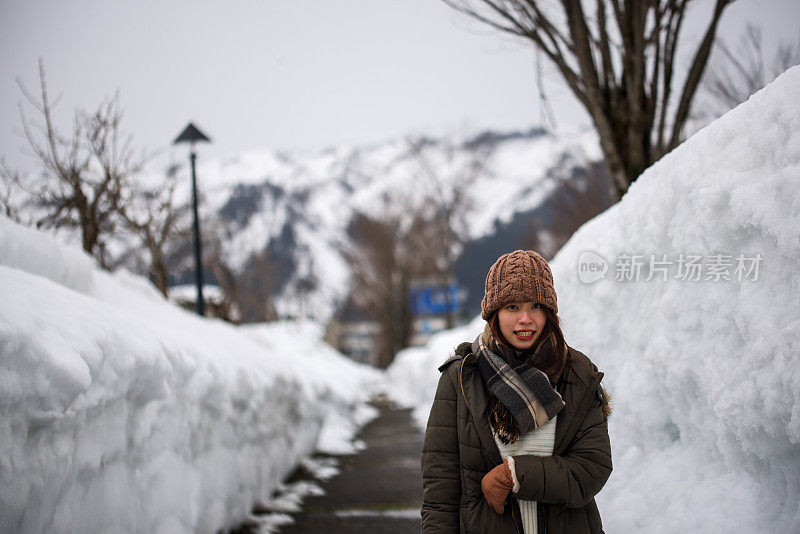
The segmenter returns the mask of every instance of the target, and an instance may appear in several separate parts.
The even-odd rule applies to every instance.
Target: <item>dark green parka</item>
[[[546,457],[526,455],[515,456],[515,468],[520,487],[518,494],[511,493],[503,515],[497,514],[486,502],[480,486],[483,476],[502,462],[488,419],[488,395],[469,343],[462,343],[451,358],[438,369],[442,372],[428,422],[422,452],[423,487],[422,533],[523,534],[517,499],[538,501],[538,534],[574,534],[602,532],[601,519],[594,499],[612,472],[611,451],[607,428],[608,403],[600,384],[602,375],[585,355],[570,347],[563,373],[556,386],[566,405],[558,415],[553,456]]]

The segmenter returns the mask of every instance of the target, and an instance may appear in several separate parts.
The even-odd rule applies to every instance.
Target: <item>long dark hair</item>
[[[554,386],[561,376],[567,357],[567,349],[563,333],[560,326],[560,319],[554,311],[547,306],[539,305],[546,317],[546,322],[543,330],[537,338],[532,347],[524,352],[521,356],[529,360],[532,365],[546,374]],[[504,337],[499,326],[499,310],[494,312],[489,319],[488,323],[495,341],[512,350],[516,350],[512,344]]]

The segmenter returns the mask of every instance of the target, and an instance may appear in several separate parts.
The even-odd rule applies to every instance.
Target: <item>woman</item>
[[[423,484],[422,533],[573,534],[602,532],[602,524],[594,498],[611,474],[612,466],[607,421],[610,410],[605,393],[600,384],[602,375],[586,356],[566,344],[559,324],[556,296],[551,271],[545,260],[534,251],[517,251],[501,256],[487,274],[481,316],[488,322],[484,331],[473,343],[461,343],[453,356],[438,369],[442,372],[426,429],[422,455]]]

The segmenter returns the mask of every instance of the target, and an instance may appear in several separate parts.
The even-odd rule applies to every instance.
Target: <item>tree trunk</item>
[[[93,256],[96,247],[99,235],[99,230],[94,222],[82,214],[82,244],[84,251],[85,251]]]
[[[544,54],[556,68],[567,86],[592,117],[612,184],[612,198],[619,200],[643,171],[680,142],[681,130],[687,118],[695,92],[704,72],[722,13],[733,0],[716,0],[713,14],[705,23],[705,32],[691,60],[682,87],[676,83],[673,89],[675,58],[687,56],[686,50],[677,48],[688,1],[657,0],[641,1],[595,0],[595,15],[584,12],[592,3],[575,0],[548,3],[529,0],[442,0],[445,4],[489,26],[528,41]],[[667,124],[672,130],[667,143],[663,142]],[[609,29],[609,22],[617,26]]]
[[[151,249],[151,255],[150,278],[154,284],[164,296],[166,298],[168,295],[168,273],[165,261],[158,251]]]
[[[616,133],[613,129],[611,121],[607,121],[605,117],[594,117],[593,113],[593,118],[596,130],[598,134],[601,149],[604,156],[604,160],[609,179],[611,198],[615,201],[620,200],[627,190],[629,184],[628,179],[628,170],[624,162],[624,155],[620,153],[620,143],[616,138]]]

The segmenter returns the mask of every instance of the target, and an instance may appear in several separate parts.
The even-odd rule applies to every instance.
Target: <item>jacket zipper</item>
[[[537,518],[536,524],[538,533],[541,530],[541,534],[547,534],[547,516],[545,508],[541,502],[537,500],[536,504]],[[540,523],[543,527],[543,531],[539,528]]]
[[[516,507],[512,504],[511,508],[512,516],[512,520],[514,524],[516,530],[518,534],[521,534],[520,528],[517,522],[516,514],[515,513]]]
[[[544,533],[542,534],[547,534],[547,514],[543,506],[542,509],[543,520],[544,528]]]

